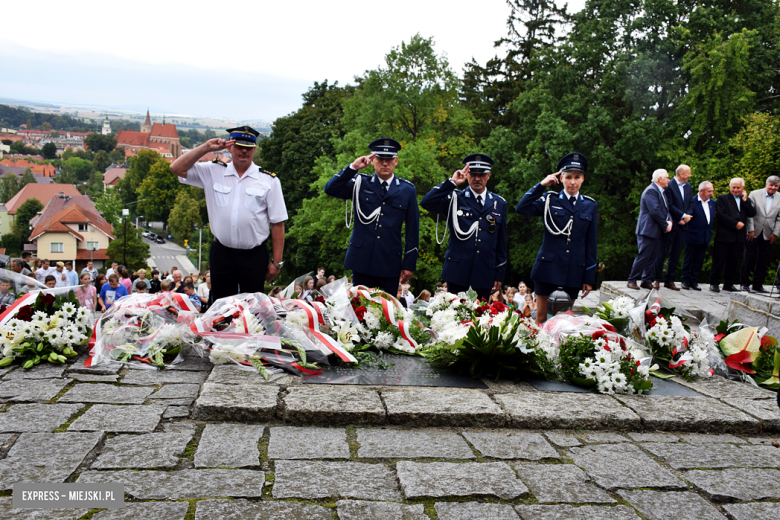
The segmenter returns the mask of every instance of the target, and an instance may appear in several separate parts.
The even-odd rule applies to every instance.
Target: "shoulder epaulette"
[[[507,201],[501,196],[495,193],[492,193],[492,195],[496,196],[496,197],[505,202]]]
[[[260,168],[260,170],[261,172],[271,176],[272,177],[277,177],[277,174],[273,172],[268,171],[262,168]]]
[[[215,164],[218,164],[224,167],[227,167],[227,164],[223,162],[216,158],[211,161],[211,162]]]
[[[591,197],[590,197],[586,195],[582,195],[582,197],[589,200],[595,202],[593,203],[597,203],[597,201]]]
[[[415,185],[412,182],[404,178],[398,177],[402,182],[408,183],[406,184]]]

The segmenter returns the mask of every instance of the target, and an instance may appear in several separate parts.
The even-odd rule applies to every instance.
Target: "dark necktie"
[[[573,207],[574,206],[576,201],[576,197],[570,195],[569,200]]]
[[[382,188],[383,186],[384,193],[387,193],[388,187],[388,183],[387,181],[383,181],[382,184]]]
[[[480,207],[484,206],[483,205],[482,195],[477,195],[477,201]]]

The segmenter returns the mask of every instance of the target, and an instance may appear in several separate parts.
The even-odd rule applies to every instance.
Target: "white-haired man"
[[[780,233],[780,196],[776,196],[780,183],[780,176],[772,175],[766,179],[765,188],[753,191],[749,194],[749,198],[752,202],[756,213],[754,217],[748,218],[746,223],[747,233],[744,257],[741,272],[741,290],[749,292],[751,284],[750,279],[751,270],[753,273],[752,290],[759,293],[765,293],[763,286],[767,271],[767,267],[772,247]]]
[[[652,182],[643,192],[640,203],[640,212],[636,228],[637,240],[639,249],[628,278],[627,288],[638,290],[640,286],[636,284],[637,280],[642,280],[641,287],[648,289],[659,288],[660,273],[658,267],[658,258],[662,255],[663,235],[672,230],[672,219],[667,198],[664,194],[664,189],[668,186],[669,180],[668,172],[663,169],[658,169],[653,172]]]
[[[744,190],[744,180],[740,178],[732,178],[729,184],[730,193],[719,195],[716,204],[716,211],[718,216],[712,265],[710,276],[710,290],[714,292],[720,292],[719,282],[721,274],[725,267],[723,291],[738,292],[734,284],[747,235],[746,223],[748,219],[756,215],[756,211],[751,201]]]
[[[698,280],[704,262],[706,251],[712,237],[716,211],[716,203],[712,198],[714,190],[712,183],[708,181],[702,181],[698,187],[698,195],[692,198],[689,211],[692,218],[686,227],[685,234],[686,246],[682,274],[682,289],[700,291]]]

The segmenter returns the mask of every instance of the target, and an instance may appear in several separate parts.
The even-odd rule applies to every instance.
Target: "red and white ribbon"
[[[282,301],[286,308],[297,307],[303,310],[307,317],[308,321],[308,330],[317,340],[334,353],[345,362],[357,362],[356,358],[345,349],[335,340],[329,336],[320,332],[318,319],[315,317],[317,313],[309,304],[301,300],[293,300],[291,299]]]

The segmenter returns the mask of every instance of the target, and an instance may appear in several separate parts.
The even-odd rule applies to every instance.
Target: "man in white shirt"
[[[66,261],[65,264],[65,271],[68,277],[68,286],[74,286],[79,285],[78,276],[74,270],[73,271],[73,266],[71,261]]]
[[[209,296],[211,285],[210,277],[206,276],[204,281],[200,284],[197,290],[197,295],[201,300],[203,307],[207,304],[209,300]]]
[[[65,264],[62,262],[57,262],[55,270],[52,274],[55,278],[56,282],[56,287],[66,287],[70,285],[69,278],[67,273],[64,268]]]
[[[50,260],[42,260],[42,267],[36,270],[35,273],[36,278],[40,283],[44,283],[46,277],[54,272],[56,268],[50,267]]]
[[[682,279],[682,288],[688,290],[702,290],[698,285],[698,278],[701,272],[707,248],[712,238],[716,209],[716,204],[712,197],[714,191],[712,183],[707,180],[699,184],[698,195],[694,196],[689,207],[691,218],[686,226],[686,248],[683,262]]]
[[[410,285],[407,283],[401,285],[402,293],[402,298],[406,301],[407,305],[407,307],[412,304],[414,303],[414,298],[413,294],[409,291]]]
[[[744,256],[741,271],[741,290],[749,293],[751,288],[750,275],[753,270],[752,291],[759,293],[766,293],[763,287],[772,246],[780,234],[780,195],[776,194],[780,186],[780,176],[772,175],[766,180],[765,188],[750,192],[749,197],[757,211],[755,216],[747,219],[747,233]]]
[[[107,270],[106,275],[107,280],[111,275],[115,273],[118,267],[118,262],[114,261],[111,262],[111,267]],[[116,273],[116,274],[120,274],[118,273]]]
[[[210,294],[211,301],[243,292],[263,292],[265,281],[270,281],[278,275],[283,264],[284,234],[284,221],[288,219],[280,182],[275,173],[266,171],[252,162],[259,132],[247,126],[227,130],[231,136],[229,141],[217,138],[211,139],[179,158],[171,166],[171,171],[180,177],[181,183],[204,188],[209,218],[214,239],[210,251],[210,264],[212,287]],[[204,154],[228,148],[232,156],[232,162],[227,164],[220,162],[198,163]],[[271,236],[273,257],[270,263],[266,240]],[[238,269],[242,265],[257,266],[248,270]]]

